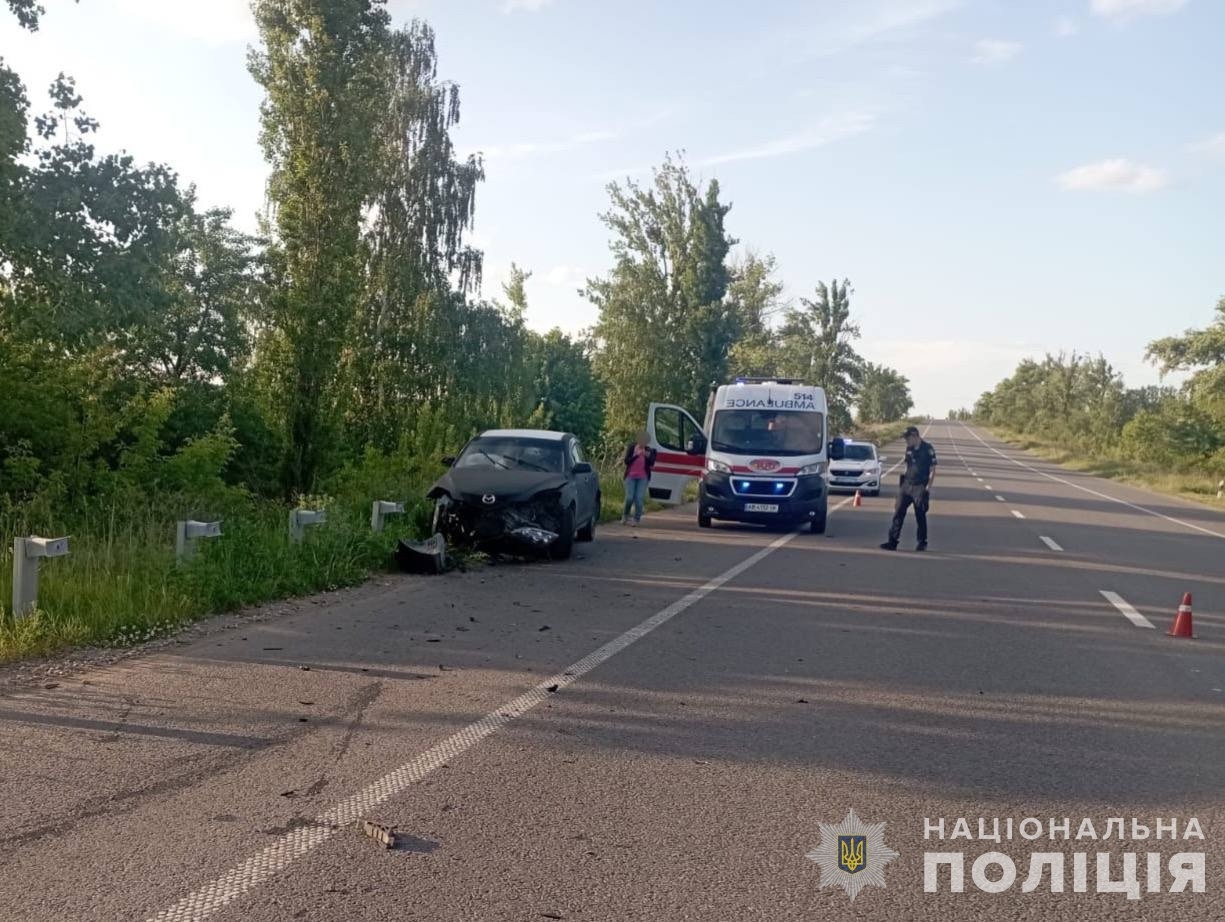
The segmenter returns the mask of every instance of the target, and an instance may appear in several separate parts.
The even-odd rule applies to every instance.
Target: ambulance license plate
[[[776,504],[746,503],[744,508],[746,512],[757,513],[777,513],[780,507]]]

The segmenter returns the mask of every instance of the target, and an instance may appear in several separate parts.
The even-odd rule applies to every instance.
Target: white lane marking
[[[1024,514],[1019,511],[1014,509],[1011,512],[1013,516],[1019,519],[1025,519]]]
[[[1043,471],[1010,456],[988,444],[972,429],[963,423],[963,427],[985,447],[1018,466],[1051,480],[1074,488],[1095,496],[1127,507],[1132,509],[1211,536],[1225,539],[1225,533],[1215,531],[1156,511],[1104,493]]]
[[[1063,552],[1064,549],[1056,542],[1052,538],[1045,536],[1040,536],[1040,540],[1050,549],[1057,552]]]
[[[554,691],[560,691],[738,576],[793,540],[799,532],[790,532],[568,667],[561,673],[552,676],[344,800],[306,826],[295,829],[216,880],[200,888],[151,918],[153,922],[197,922],[211,916],[282,870],[372,810],[548,699]]]
[[[976,476],[976,480],[983,484],[984,480],[982,477]]]
[[[995,499],[1000,502],[1006,502],[1005,498],[999,494],[995,495]]]
[[[798,531],[788,533],[592,653],[485,716],[341,802],[306,825],[293,830],[220,877],[149,918],[149,922],[201,922],[253,890],[381,804],[405,790],[549,698],[554,692],[566,687],[746,571],[798,536]],[[848,496],[829,510],[834,513],[854,500]],[[890,474],[902,464],[901,460],[888,469]]]
[[[984,484],[984,488],[989,491],[993,491],[993,487],[989,484]]]
[[[1100,590],[1101,595],[1108,601],[1135,626],[1151,629],[1156,629],[1150,620],[1141,614],[1129,603],[1116,593],[1110,591]]]

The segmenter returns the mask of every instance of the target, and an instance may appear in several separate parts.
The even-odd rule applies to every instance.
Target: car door
[[[599,514],[596,508],[596,497],[598,493],[598,476],[586,461],[579,443],[577,439],[571,438],[569,442],[569,452],[572,472],[580,465],[585,465],[589,470],[574,473],[578,506],[577,513],[577,523],[584,524]]]
[[[683,501],[685,488],[691,482],[701,477],[705,470],[706,434],[694,418],[681,407],[653,402],[649,407],[647,430],[651,447],[656,450],[657,456],[649,487],[650,498],[668,504],[676,504]]]

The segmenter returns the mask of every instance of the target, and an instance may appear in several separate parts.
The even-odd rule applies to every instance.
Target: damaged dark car
[[[449,543],[483,550],[521,555],[547,555],[561,560],[571,557],[575,541],[593,541],[601,506],[599,480],[590,463],[585,460],[577,438],[566,432],[526,430],[488,430],[470,441],[455,459],[443,459],[451,467],[431,488],[427,497],[435,502],[434,527]]]

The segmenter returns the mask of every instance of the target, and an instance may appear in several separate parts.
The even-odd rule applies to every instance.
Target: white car
[[[882,463],[888,459],[878,455],[878,450],[875,444],[868,442],[844,440],[842,458],[835,460],[832,454],[829,464],[828,484],[831,492],[838,490],[850,492],[859,491],[875,496],[879,495],[882,481]]]

